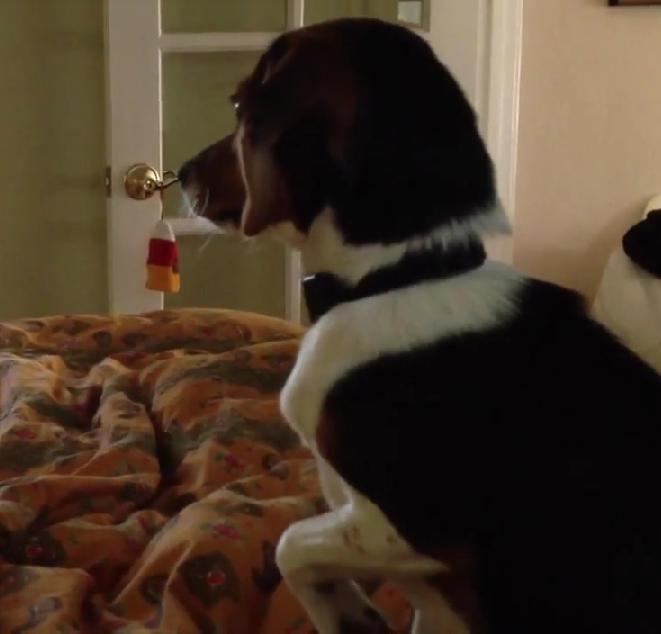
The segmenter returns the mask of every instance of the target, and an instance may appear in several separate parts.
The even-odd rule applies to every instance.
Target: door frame
[[[279,33],[160,33],[160,0],[105,0],[106,72],[107,206],[109,309],[111,313],[138,313],[163,308],[163,293],[147,290],[144,285],[147,239],[162,213],[158,196],[142,201],[131,200],[123,191],[124,174],[131,163],[143,161],[162,171],[162,136],[150,134],[156,115],[158,130],[162,129],[161,55],[165,52],[261,51]],[[431,0],[430,31],[413,29],[429,41],[439,56],[470,65],[471,73],[464,86],[478,114],[483,135],[496,166],[498,190],[510,220],[514,225],[523,0]],[[302,321],[301,264],[299,255],[288,250],[285,269],[285,318],[295,322]],[[172,219],[176,235],[223,232],[201,219]],[[287,0],[287,29],[294,29],[304,24],[304,0]],[[497,257],[510,263],[512,258],[512,238],[498,245]],[[470,32],[470,57],[466,53],[465,44],[453,37],[459,28]],[[141,108],[134,107],[135,99],[140,99]]]
[[[478,116],[480,129],[495,165],[497,186],[501,202],[513,228],[515,224],[517,159],[521,66],[523,31],[523,0],[431,0],[430,33],[415,29],[421,35],[427,38],[439,57],[455,69],[464,66],[458,77]],[[503,238],[499,238],[488,244],[490,256],[511,264],[513,257],[513,235]],[[471,42],[469,48],[455,37],[455,33],[466,33]]]
[[[512,227],[515,228],[516,206],[517,162],[518,156],[521,67],[523,40],[523,0],[492,0],[490,12],[489,56],[488,71],[484,73],[483,81],[487,86],[486,121],[486,142],[495,164],[498,190]],[[501,259],[511,264],[513,260],[513,235],[496,247]]]

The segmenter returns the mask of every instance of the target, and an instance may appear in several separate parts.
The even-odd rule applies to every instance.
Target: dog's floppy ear
[[[260,233],[270,226],[293,218],[293,211],[289,191],[282,171],[276,164],[273,153],[272,148],[268,146],[256,146],[246,139],[244,131],[238,140],[241,145],[242,168],[246,191],[246,196],[242,218],[242,231],[247,236],[253,236]]]
[[[283,53],[276,44],[261,60],[250,79],[245,82],[243,90],[242,117],[236,140],[246,192],[242,221],[242,230],[245,235],[252,236],[260,233],[270,226],[293,218],[294,213],[286,175],[276,159],[276,148],[287,122],[287,108],[291,108],[296,99],[291,93],[292,55]]]
[[[324,43],[300,34],[290,34],[287,38],[276,42],[265,61],[260,61],[254,73],[240,89],[241,102],[240,124],[236,141],[247,195],[243,215],[243,230],[246,235],[256,235],[268,227],[286,221],[292,222],[300,232],[306,232],[314,216],[325,204],[329,163],[328,156],[334,106],[328,105],[340,103],[337,77],[333,72],[340,64],[327,65],[328,48]]]

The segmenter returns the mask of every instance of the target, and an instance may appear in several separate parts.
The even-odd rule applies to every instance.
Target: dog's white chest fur
[[[479,269],[450,279],[427,282],[337,306],[319,320],[304,337],[297,362],[281,394],[281,409],[286,419],[312,450],[316,450],[316,429],[328,392],[339,379],[354,368],[386,354],[404,352],[466,332],[479,332],[501,324],[514,312],[517,292],[521,284],[521,277],[503,265],[488,263]]]

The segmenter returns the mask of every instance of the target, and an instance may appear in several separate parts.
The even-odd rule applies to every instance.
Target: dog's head
[[[346,245],[389,244],[426,235],[441,226],[458,222],[493,205],[496,196],[491,162],[478,131],[475,114],[458,84],[423,39],[402,27],[371,19],[343,19],[306,28],[280,35],[263,55],[251,75],[241,82],[232,98],[237,113],[237,130],[187,162],[179,173],[184,189],[197,200],[202,214],[215,223],[239,225],[249,237],[273,229],[295,246],[304,243],[317,217],[330,208],[334,224]]]

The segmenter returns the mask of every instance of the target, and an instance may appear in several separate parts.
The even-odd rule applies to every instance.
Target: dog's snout
[[[204,149],[181,165],[177,173],[181,187],[196,213],[218,224],[225,226],[239,226],[245,198],[245,192],[238,164],[232,149],[233,135],[229,135]]]

